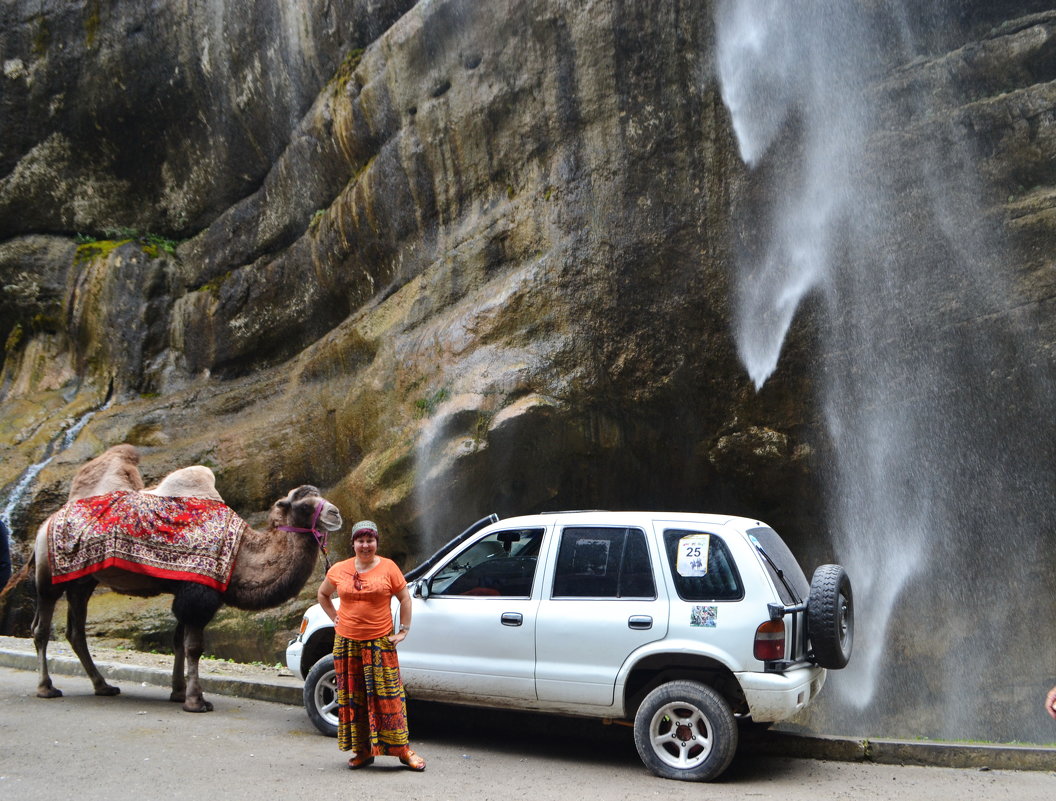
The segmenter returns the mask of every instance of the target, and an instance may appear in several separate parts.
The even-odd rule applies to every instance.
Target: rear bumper
[[[735,674],[744,692],[752,720],[759,722],[777,722],[791,717],[807,706],[820,691],[826,680],[827,670],[816,666],[809,666],[778,673],[768,673],[748,672]]]

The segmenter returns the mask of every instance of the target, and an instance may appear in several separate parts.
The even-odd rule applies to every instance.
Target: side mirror
[[[422,579],[415,582],[412,586],[412,597],[421,598],[424,600],[428,600],[430,592],[429,588],[429,584],[427,580]]]

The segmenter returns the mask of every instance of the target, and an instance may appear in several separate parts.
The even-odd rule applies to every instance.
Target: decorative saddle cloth
[[[225,504],[211,499],[159,496],[132,491],[118,491],[109,494],[90,497],[68,503],[53,516],[48,536],[49,558],[53,583],[65,582],[111,567],[163,578],[197,582],[224,591],[229,584],[235,556],[247,524]]]

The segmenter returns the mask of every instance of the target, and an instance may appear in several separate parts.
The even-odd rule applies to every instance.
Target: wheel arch
[[[301,660],[301,675],[306,676],[319,660],[333,651],[334,635],[334,627],[325,627],[314,632],[304,644]]]
[[[719,660],[701,654],[683,653],[659,653],[646,656],[636,662],[626,676],[623,695],[625,715],[632,719],[645,696],[659,685],[678,680],[695,681],[709,686],[721,695],[735,714],[746,714],[748,709],[744,693],[733,671]]]

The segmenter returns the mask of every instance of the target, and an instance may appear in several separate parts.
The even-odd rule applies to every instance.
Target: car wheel
[[[642,762],[656,775],[665,778],[693,781],[709,781],[719,776],[728,766],[736,751],[738,736],[736,721],[728,704],[715,690],[701,683],[689,681],[672,681],[659,686],[648,694],[638,709],[634,723],[634,740]]]
[[[832,669],[842,669],[849,663],[853,644],[854,624],[853,596],[849,578],[841,565],[829,564],[818,567],[813,575],[807,609],[807,629],[816,662],[821,667]]]
[[[304,684],[303,697],[305,708],[311,721],[321,733],[333,737],[337,737],[338,721],[337,712],[338,706],[336,673],[332,654],[328,654],[318,661],[310,670]]]

